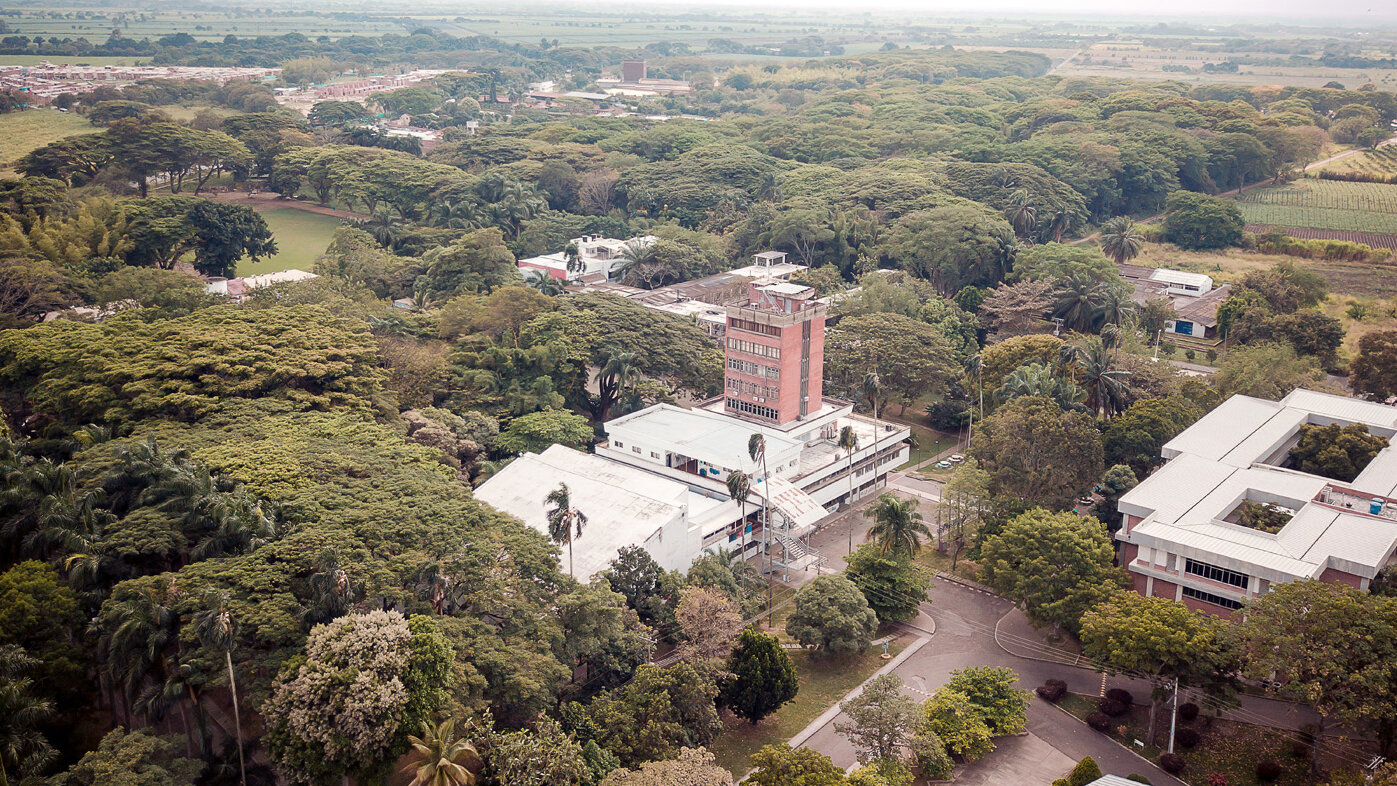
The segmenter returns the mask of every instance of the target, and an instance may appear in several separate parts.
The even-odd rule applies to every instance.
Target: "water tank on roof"
[[[1370,501],[1370,507],[1369,512],[1373,515],[1381,515],[1385,502],[1382,498],[1372,498]]]

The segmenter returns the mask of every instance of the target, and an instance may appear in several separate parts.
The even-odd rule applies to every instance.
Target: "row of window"
[[[779,414],[775,408],[765,406],[729,397],[726,401],[727,408],[732,409],[766,419],[774,421],[778,420]]]
[[[749,395],[766,398],[776,398],[779,394],[779,390],[775,387],[771,387],[741,380],[736,378],[727,378],[726,383],[727,390],[737,393],[745,393]]]
[[[1232,610],[1236,610],[1242,608],[1243,604],[1241,602],[1192,588],[1185,585],[1182,589],[1182,596],[1188,598],[1215,605]]]
[[[753,375],[765,377],[771,379],[779,379],[780,375],[780,370],[776,367],[766,366],[752,362],[736,358],[727,358],[727,365],[729,369]]]
[[[754,343],[730,337],[728,339],[728,348],[751,354],[754,354],[775,359],[780,359],[780,348]]]
[[[1207,563],[1202,562],[1187,558],[1185,566],[1185,572],[1194,575],[1234,586],[1246,590],[1249,584],[1249,577],[1244,574]]]
[[[779,327],[771,325],[763,324],[758,322],[736,318],[730,318],[728,321],[728,327],[750,332],[773,336],[779,336],[781,331]]]

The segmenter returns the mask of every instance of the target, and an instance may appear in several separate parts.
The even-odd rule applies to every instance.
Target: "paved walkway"
[[[309,202],[284,197],[274,192],[208,191],[203,194],[213,200],[245,205],[258,210],[268,210],[284,208],[293,209],[351,220],[371,220],[372,216],[350,211],[332,208]]]

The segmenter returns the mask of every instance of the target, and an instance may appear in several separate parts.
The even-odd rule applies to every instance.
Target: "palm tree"
[[[1086,398],[1086,393],[1072,381],[1059,376],[1053,367],[1042,363],[1030,363],[1019,367],[1005,377],[1002,385],[995,393],[995,397],[1000,403],[1023,397],[1039,397],[1051,400],[1064,410],[1079,410],[1083,408],[1082,403]]]
[[[1000,278],[1007,277],[1014,266],[1018,253],[1023,250],[1023,246],[1018,237],[1012,229],[1001,227],[999,231],[993,234],[991,238],[995,244],[994,256],[1000,267]]]
[[[772,601],[771,570],[771,563],[769,543],[770,513],[770,495],[769,474],[767,470],[765,438],[761,433],[754,433],[749,436],[748,447],[749,458],[755,463],[759,463],[762,469],[763,527],[763,547],[767,561],[767,609],[770,610]],[[768,627],[773,623],[768,615]]]
[[[574,272],[581,272],[585,271],[585,264],[580,255],[580,250],[575,242],[569,242],[564,251],[564,256],[566,264],[566,268],[569,273]]]
[[[1073,348],[1072,363],[1080,375],[1086,388],[1088,406],[1095,412],[1110,417],[1121,410],[1128,395],[1126,380],[1132,372],[1115,369],[1111,350],[1100,337],[1091,337],[1083,345]]]
[[[619,263],[612,268],[611,274],[616,280],[633,284],[638,284],[651,278],[654,272],[649,269],[656,266],[658,259],[658,250],[655,243],[645,243],[634,241],[626,243],[619,256]]]
[[[639,365],[639,355],[635,352],[608,348],[606,359],[598,373],[597,420],[604,423],[610,410],[628,387],[638,382],[641,376]]]
[[[878,553],[883,556],[890,555],[912,557],[921,549],[922,539],[932,537],[932,533],[917,510],[917,503],[912,500],[904,500],[885,492],[872,507],[865,512],[866,517],[873,518],[875,523],[870,527],[868,533],[877,543]]]
[[[1080,217],[1075,211],[1060,207],[1054,211],[1049,220],[1048,227],[1053,236],[1053,242],[1060,243],[1064,234],[1076,225]]]
[[[564,287],[561,281],[544,271],[539,270],[529,273],[526,279],[526,285],[543,295],[552,296],[561,295],[564,291]]]
[[[846,452],[848,456],[848,473],[849,479],[848,504],[851,509],[854,505],[853,488],[853,455],[860,445],[857,434],[851,425],[845,425],[840,430],[838,440],[838,447]],[[848,524],[849,546],[848,553],[852,554],[852,541],[853,519],[850,515]]]
[[[239,485],[234,491],[222,494],[211,500],[205,509],[206,531],[191,552],[192,559],[197,560],[253,550],[277,538],[281,533],[274,506],[256,497]]]
[[[106,665],[106,675],[115,691],[118,687],[126,703],[129,726],[133,700],[147,679],[153,677],[158,681],[162,681],[166,654],[178,641],[179,620],[170,603],[170,588],[163,592],[153,587],[149,587],[110,606],[110,610],[102,616],[103,629],[98,640],[99,651]],[[144,706],[148,721],[150,706]]]
[[[463,738],[457,738],[454,733],[454,719],[449,719],[434,728],[429,724],[423,723],[423,737],[409,736],[411,749],[408,755],[413,759],[401,770],[405,772],[414,771],[415,775],[409,786],[472,786],[478,781],[475,772],[483,768],[483,761],[473,745]]]
[[[561,483],[545,497],[545,503],[550,506],[547,512],[550,539],[559,544],[567,543],[569,558],[569,575],[575,578],[573,571],[573,553],[572,544],[574,540],[582,535],[583,529],[589,520],[585,514],[572,505],[569,490],[565,483]]]
[[[1099,294],[1099,302],[1096,314],[1103,324],[1103,333],[1106,325],[1119,326],[1136,311],[1136,304],[1131,300],[1129,289],[1123,286],[1103,286]]]
[[[221,591],[207,591],[204,598],[206,607],[194,616],[193,622],[196,633],[205,646],[223,650],[230,685],[238,748],[241,786],[246,786],[246,769],[236,680],[231,658],[231,650],[236,642],[238,627],[228,608],[228,594]]]
[[[1100,243],[1103,253],[1114,260],[1117,265],[1121,265],[1137,256],[1142,249],[1144,240],[1133,221],[1127,217],[1121,216],[1110,219],[1103,225],[1100,236]]]
[[[745,472],[739,469],[729,472],[724,481],[730,497],[739,502],[741,510],[740,529],[740,553],[744,558],[746,544],[745,540],[746,520],[745,507],[750,495],[750,476]]]
[[[1013,194],[1009,205],[1005,211],[1008,218],[1015,231],[1019,236],[1028,241],[1036,225],[1036,208],[1032,205],[1027,190],[1020,189]]]
[[[1058,286],[1058,299],[1054,309],[1054,316],[1062,318],[1067,326],[1073,330],[1084,331],[1088,329],[1097,315],[1102,299],[1102,286],[1081,272],[1072,272],[1062,279]]]
[[[358,593],[358,589],[347,572],[340,564],[337,553],[332,549],[325,549],[317,558],[316,571],[310,578],[311,599],[302,617],[311,626],[329,622],[348,613]]]
[[[38,727],[51,719],[54,713],[52,702],[32,694],[33,680],[24,675],[39,664],[38,660],[28,656],[21,647],[10,645],[0,648],[0,786],[8,785],[10,773],[23,776],[36,775],[58,758],[58,754]]]

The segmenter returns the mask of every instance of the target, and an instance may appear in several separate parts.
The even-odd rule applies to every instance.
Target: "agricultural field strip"
[[[1237,201],[1248,223],[1273,226],[1312,228],[1397,235],[1397,185],[1312,180],[1304,180],[1284,187],[1258,189],[1245,194]]]

